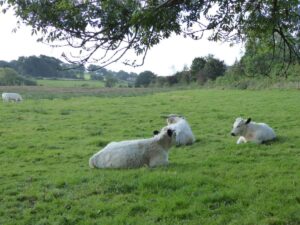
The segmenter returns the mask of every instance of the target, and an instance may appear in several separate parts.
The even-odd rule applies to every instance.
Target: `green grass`
[[[104,87],[104,83],[100,81],[86,80],[37,80],[37,84],[42,86],[53,87],[80,87],[91,88]]]
[[[0,86],[0,92],[16,92],[21,94],[24,99],[39,100],[37,99],[43,100],[47,99],[51,100],[56,99],[67,99],[80,97],[84,96],[105,97],[131,97],[138,96],[147,95],[160,92],[168,92],[176,89],[166,88],[97,88],[75,87],[60,87],[38,86]]]
[[[300,131],[299,127],[300,115],[299,91],[282,91],[190,90],[145,95],[145,96],[105,98],[101,97],[85,96],[63,99],[27,99],[19,104],[0,104],[1,123],[0,128],[0,224],[11,225],[20,224],[118,224],[210,224],[237,224],[264,224],[269,225],[300,224]],[[120,170],[111,170],[89,169],[88,164],[89,157],[111,141],[150,137],[153,130],[161,128],[166,123],[160,116],[169,113],[179,113],[185,115],[198,139],[194,145],[185,147],[173,147],[169,154],[170,166],[151,169],[146,167],[138,169]],[[236,139],[229,135],[234,119],[238,116],[251,117],[255,121],[262,121],[272,125],[279,138],[269,145],[257,145],[253,144],[235,145]]]

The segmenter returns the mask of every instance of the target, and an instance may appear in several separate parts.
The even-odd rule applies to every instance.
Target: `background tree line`
[[[139,74],[135,73],[129,73],[122,70],[117,72],[106,69],[96,65],[92,64],[87,67],[65,63],[53,57],[43,55],[39,56],[20,57],[16,60],[8,62],[4,61],[0,61],[0,68],[2,68],[2,80],[1,85],[15,85],[28,84],[33,85],[34,83],[33,79],[84,79],[85,74],[92,80],[105,82],[105,87],[115,87],[117,84],[132,87],[147,87],[155,85],[158,86],[172,86],[176,84],[180,84],[184,85],[201,80],[200,84],[211,78],[213,81],[216,77],[224,75],[226,68],[224,62],[214,58],[211,54],[207,57],[195,58],[192,63],[191,70],[187,67],[182,71],[166,77],[158,76],[150,71],[144,71]],[[26,80],[30,80],[32,82],[23,82]]]
[[[300,65],[299,61],[295,58],[291,59],[287,56],[288,52],[283,51],[280,47],[280,41],[275,39],[275,44],[278,45],[275,49],[267,42],[263,40],[257,39],[255,40],[248,40],[245,45],[245,50],[244,55],[231,66],[227,68],[225,75],[216,79],[215,85],[220,86],[220,85],[227,86],[235,88],[248,88],[251,84],[254,85],[259,86],[262,88],[267,87],[268,84],[277,82],[284,83],[295,82],[299,83],[300,75]]]
[[[185,66],[182,71],[176,73],[170,76],[157,76],[150,71],[146,71],[140,74],[137,78],[135,85],[137,87],[142,87],[157,86],[161,87],[165,86],[182,85],[188,85],[192,83],[197,83],[201,85],[205,83],[208,80],[215,80],[218,76],[223,76],[225,72],[227,67],[224,62],[216,58],[212,55],[209,55],[205,57],[198,57],[193,60],[190,67]]]
[[[85,79],[86,74],[92,80],[104,82],[106,87],[113,87],[117,86],[128,87],[157,87],[174,86],[178,85],[182,86],[194,84],[201,85],[211,84],[247,88],[247,83],[251,78],[252,82],[266,78],[277,78],[279,73],[285,74],[285,78],[292,80],[299,79],[300,73],[300,66],[298,60],[287,60],[282,51],[276,51],[264,41],[257,39],[258,40],[246,42],[244,55],[231,66],[225,65],[224,61],[217,59],[212,55],[194,58],[190,66],[186,66],[181,70],[169,76],[160,76],[155,74],[151,71],[146,71],[139,73],[130,73],[121,70],[117,72],[108,70],[97,65],[91,64],[87,68],[63,62],[61,60],[43,55],[39,56],[21,57],[17,60],[14,60],[10,62],[0,61],[0,85],[35,85],[34,79],[42,78],[53,79]]]
[[[136,78],[139,75],[135,73],[128,73],[122,70],[118,72],[113,71],[102,68],[96,65],[89,65],[86,69],[84,66],[64,62],[56,58],[43,55],[38,56],[20,57],[16,60],[13,60],[9,62],[5,61],[0,61],[1,74],[0,81],[0,85],[33,85],[37,83],[33,79],[86,79],[86,75],[92,80],[96,80],[104,82],[106,87],[112,87],[118,84],[122,84],[126,86],[133,86]]]
[[[209,55],[205,57],[196,57],[191,63],[191,67],[185,66],[182,71],[177,72],[173,75],[165,77],[157,76],[150,71],[147,71],[139,75],[136,82],[136,87],[140,87],[157,86],[161,87],[165,86],[184,85],[196,84],[201,85],[211,84],[217,86],[227,86],[235,88],[247,88],[250,84],[263,86],[263,82],[286,82],[295,81],[299,82],[300,76],[300,65],[297,59],[291,59],[287,58],[284,51],[280,50],[278,45],[275,49],[263,40],[258,39],[254,40],[250,40],[246,42],[244,55],[232,65],[230,66],[225,65],[224,61],[217,59],[212,55]],[[275,44],[280,44],[276,42]]]
[[[20,57],[18,59],[8,62],[4,61],[0,61],[0,67],[4,67],[13,69],[20,75],[25,77],[38,78],[79,78],[83,77],[84,72],[85,68],[82,66],[73,65],[64,63],[58,59],[43,55],[38,56]]]

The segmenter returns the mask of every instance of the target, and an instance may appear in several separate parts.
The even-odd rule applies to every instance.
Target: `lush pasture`
[[[44,79],[46,80],[37,80],[37,84],[42,86],[53,87],[84,87],[89,88],[104,87],[104,83],[100,81],[84,80],[48,80]]]
[[[245,224],[300,224],[300,112],[299,91],[243,91],[192,90],[161,93],[130,97],[110,97],[80,96],[72,98],[36,99],[27,98],[22,104],[0,104],[0,225],[26,224],[138,224],[234,224],[238,225]],[[190,147],[171,148],[168,167],[151,169],[146,168],[123,170],[103,170],[91,169],[87,166],[89,157],[109,142],[127,139],[150,137],[153,130],[161,128],[166,123],[160,116],[170,113],[180,113],[186,116],[198,141]],[[278,140],[268,145],[257,145],[253,144],[235,145],[236,139],[229,135],[233,121],[238,116],[251,117],[255,121],[264,121],[271,125],[278,134]]]
[[[106,97],[126,97],[124,96],[130,97],[156,93],[157,92],[165,92],[170,91],[173,89],[163,88],[102,88],[80,87],[70,87],[72,86],[66,87],[67,86],[61,87],[54,87],[50,85],[48,86],[0,86],[0,93],[5,92],[16,92],[21,94],[23,98],[28,99],[48,99],[50,100],[59,98],[60,99],[65,99],[78,97],[83,96]],[[65,83],[69,86],[71,84]]]

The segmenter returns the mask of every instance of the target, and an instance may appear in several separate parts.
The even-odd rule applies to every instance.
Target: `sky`
[[[121,62],[113,64],[105,68],[110,70],[117,71],[121,70],[138,73],[148,70],[160,76],[165,76],[172,75],[178,71],[182,71],[185,66],[191,67],[190,66],[194,58],[199,57],[204,57],[211,53],[216,58],[224,61],[226,65],[231,65],[243,55],[243,48],[242,44],[231,46],[227,43],[218,43],[209,41],[204,38],[196,41],[189,38],[185,38],[181,36],[172,36],[168,39],[162,40],[159,44],[150,49],[147,55],[143,66],[134,68],[130,66],[124,66]],[[0,11],[0,26],[1,30],[0,39],[0,60],[9,61],[18,59],[20,56],[45,55],[54,57],[63,60],[61,56],[63,52],[68,53],[71,49],[63,48],[54,48],[46,44],[40,43],[35,40],[39,37],[37,36],[31,36],[31,28],[23,25],[15,32],[12,30],[17,27],[17,20],[12,11],[8,11],[5,15]]]

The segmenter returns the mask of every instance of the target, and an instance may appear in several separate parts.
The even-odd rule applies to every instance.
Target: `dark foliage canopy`
[[[155,74],[150,71],[145,71],[141,73],[140,73],[137,78],[135,82],[135,87],[148,87],[150,84],[155,82],[156,76]]]
[[[8,67],[4,68],[1,68],[0,66],[0,86],[4,86],[23,85],[36,85],[36,82],[32,80],[25,77],[21,76],[13,69]]]
[[[81,63],[90,62],[103,66],[110,64],[124,57],[127,52],[134,51],[140,60],[124,60],[125,64],[136,66],[143,64],[146,54],[151,47],[157,44],[163,39],[169,38],[173,34],[188,36],[196,40],[203,37],[204,32],[209,31],[209,39],[215,41],[219,40],[234,43],[247,40],[264,39],[274,48],[278,48],[289,61],[299,60],[300,14],[300,5],[298,0],[262,0],[258,1],[250,0],[121,0],[38,0],[0,0],[0,4],[6,7],[11,7],[22,22],[32,27],[32,33],[41,34],[39,41],[65,44],[79,49],[79,56],[64,55],[71,62]],[[275,45],[275,35],[279,45]]]
[[[74,65],[64,63],[58,59],[43,55],[38,56],[20,57],[18,59],[10,62],[0,61],[0,67],[6,67],[14,69],[18,73],[23,76],[31,77],[36,78],[76,78],[85,72],[85,68],[82,66],[78,66],[73,69]]]

